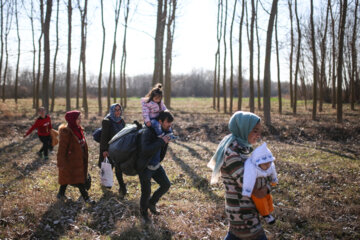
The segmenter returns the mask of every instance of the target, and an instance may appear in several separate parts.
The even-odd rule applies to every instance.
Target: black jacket
[[[139,144],[140,144],[140,151],[137,160],[136,165],[136,169],[138,173],[140,173],[147,167],[149,162],[159,150],[161,151],[160,156],[160,162],[163,160],[166,154],[167,149],[168,145],[162,138],[157,137],[155,130],[151,127],[145,127],[142,131]]]
[[[100,143],[100,154],[99,159],[98,166],[101,167],[101,163],[104,159],[103,156],[103,152],[108,151],[109,145],[108,143],[117,132],[116,129],[114,129],[112,121],[106,117],[102,120],[102,129]],[[124,128],[125,124],[124,120],[122,118],[120,125],[121,125],[120,129]]]

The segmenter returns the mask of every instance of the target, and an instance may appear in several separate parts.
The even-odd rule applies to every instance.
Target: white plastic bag
[[[113,181],[113,173],[111,165],[107,157],[106,157],[102,163],[101,164],[101,182],[103,186],[111,188],[112,187],[114,182]]]

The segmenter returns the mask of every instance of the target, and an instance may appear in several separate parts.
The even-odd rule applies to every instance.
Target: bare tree
[[[2,97],[3,102],[5,102],[5,90],[7,77],[8,63],[9,54],[8,51],[8,37],[11,29],[12,17],[13,12],[12,14],[13,8],[12,10],[12,5],[11,1],[9,1],[7,7],[6,17],[5,30],[4,36],[5,38],[5,52],[6,56],[5,61],[5,65],[3,78]]]
[[[127,35],[128,21],[130,0],[128,0],[125,6],[125,1],[124,4],[125,11],[124,17],[124,21],[125,25],[124,29],[123,46],[123,51],[121,60],[120,73],[120,95],[121,105],[125,107],[127,106],[126,87],[126,66],[127,54],[126,45]]]
[[[5,4],[3,0],[1,0],[0,5],[1,3],[0,7],[1,13],[1,27],[0,32],[1,48],[0,65],[0,85],[1,83],[2,71],[3,59],[4,47],[3,30],[3,13],[4,15],[3,9]],[[4,98],[4,90],[2,93],[2,94]]]
[[[251,18],[250,36],[249,47],[250,55],[249,68],[250,78],[249,76],[250,93],[249,104],[250,108],[250,112],[254,112],[255,109],[254,104],[254,78],[253,74],[254,50],[254,25],[256,12],[255,11],[255,7],[254,0],[251,0],[252,11]]]
[[[242,74],[242,31],[244,16],[245,3],[244,0],[242,0],[242,8],[240,21],[239,30],[239,59],[238,78],[238,110],[241,110],[242,106],[242,79],[243,81]]]
[[[54,57],[53,64],[53,76],[52,87],[52,91],[51,112],[55,111],[54,110],[55,100],[55,91],[56,73],[56,66],[57,58],[59,47],[59,31],[58,27],[59,21],[59,0],[57,0],[57,6],[56,23],[56,44]]]
[[[163,49],[164,35],[167,13],[167,0],[158,0],[157,19],[156,31],[155,40],[155,52],[154,71],[152,85],[154,85],[159,82],[159,83],[163,83]]]
[[[282,114],[282,99],[281,90],[280,73],[280,63],[279,54],[278,33],[277,28],[278,18],[278,14],[276,14],[275,25],[275,32],[276,48],[277,64],[277,68],[278,86],[278,100],[279,110],[279,114]]]
[[[233,13],[232,18],[230,30],[230,85],[230,90],[229,88],[230,94],[230,106],[229,110],[232,115],[233,112],[233,77],[234,79],[233,72],[233,46],[232,42],[233,36],[233,25],[235,17],[237,1],[238,0],[234,1]]]
[[[35,114],[36,114],[38,107],[39,109],[40,90],[40,86],[41,68],[41,63],[42,45],[41,41],[42,42],[43,33],[44,25],[43,27],[44,21],[44,5],[43,0],[40,0],[40,18],[41,32],[38,41],[39,50],[38,53],[38,68],[36,80],[36,87],[35,96],[36,94],[35,101]]]
[[[76,109],[79,109],[80,107],[79,99],[80,97],[80,81],[81,71],[81,67],[82,51],[80,47],[80,51],[78,65],[78,71],[76,85]],[[79,9],[81,13],[80,6],[79,8]],[[81,22],[81,19],[80,20]]]
[[[66,111],[70,111],[71,107],[70,95],[70,91],[71,69],[71,36],[72,30],[71,32],[72,22],[72,0],[68,0],[68,6],[67,4],[68,14],[68,46],[67,63],[66,82]]]
[[[343,60],[343,54],[344,42],[345,28],[347,9],[347,0],[343,0],[343,2],[341,6],[341,17],[339,29],[339,39],[338,52],[337,79],[337,87],[338,85],[337,92],[337,123],[342,123],[342,80]]]
[[[101,85],[102,79],[102,71],[104,55],[105,44],[106,34],[104,22],[103,4],[103,0],[101,0],[101,14],[102,24],[103,34],[102,53],[100,63],[100,68],[98,78],[98,103],[99,109],[98,116],[102,116],[102,89]]]
[[[313,100],[312,119],[315,120],[316,120],[316,116],[317,100],[317,80],[318,76],[317,67],[316,45],[315,44],[315,30],[313,17],[314,13],[313,6],[313,0],[310,0],[311,4],[310,22],[311,28],[311,44],[313,59]]]
[[[171,0],[169,3],[169,13],[167,27],[167,42],[166,46],[165,67],[165,89],[164,93],[165,97],[165,105],[169,107],[170,109],[171,105],[171,78],[172,56],[172,49],[174,37],[175,25],[175,17],[177,5],[177,1],[175,0]]]
[[[257,94],[258,110],[261,110],[261,96],[260,79],[260,43],[258,31],[258,6],[259,0],[257,0],[256,3],[256,11],[255,26],[256,30],[257,48]]]
[[[85,119],[88,119],[88,106],[87,99],[86,78],[86,47],[87,27],[87,8],[88,0],[85,0],[83,9],[82,9],[78,0],[81,19],[81,54],[82,72],[82,76],[83,82],[82,80],[83,92],[83,105],[85,113]]]
[[[111,90],[111,84],[113,80],[113,94],[114,102],[116,102],[116,82],[115,84],[116,78],[114,73],[115,71],[115,64],[116,50],[117,46],[116,43],[118,24],[119,18],[120,16],[121,0],[116,0],[115,11],[115,23],[114,36],[112,52],[110,65],[110,69],[108,83],[108,97],[107,95],[108,101],[108,110],[110,106]]]
[[[49,86],[50,66],[50,25],[52,10],[52,0],[47,0],[46,5],[46,13],[45,20],[43,25],[44,39],[44,67],[43,82],[42,87],[43,105],[48,113],[49,109]]]
[[[295,69],[294,86],[294,90],[293,95],[294,93],[293,100],[293,114],[296,114],[297,108],[297,94],[298,90],[297,81],[299,70],[300,55],[301,47],[301,32],[300,23],[297,10],[297,0],[295,0],[295,13],[297,25],[298,37],[297,50],[296,65]]]
[[[271,11],[268,24],[266,43],[265,59],[264,72],[264,112],[265,124],[267,125],[271,125],[271,117],[270,113],[271,109],[270,103],[271,87],[271,75],[270,71],[271,63],[271,49],[272,37],[274,22],[275,20],[275,16],[277,12],[277,6],[278,0],[273,0],[272,5]]]
[[[293,21],[292,4],[292,0],[288,0],[289,11],[290,19],[290,33],[291,37],[290,48],[290,61],[289,74],[290,86],[290,104],[292,108],[293,106],[293,81],[292,77],[293,61],[293,56],[294,40],[293,25]]]
[[[21,48],[21,42],[19,30],[18,12],[18,4],[17,0],[15,0],[15,9],[16,27],[17,31],[18,45],[17,65],[16,66],[15,83],[15,92],[14,96],[15,100],[15,103],[17,103],[18,94],[18,90],[19,72],[20,54]]]
[[[328,24],[328,19],[329,11],[331,3],[331,0],[328,0],[325,22],[325,27],[322,38],[321,43],[321,63],[320,70],[319,97],[319,112],[322,112],[323,108],[323,104],[324,88],[326,76],[325,70],[326,60],[326,43]]]
[[[332,32],[331,30],[332,38],[332,78],[332,108],[335,108],[336,104],[336,64],[336,47],[335,28],[335,20],[333,15],[332,6],[330,3],[330,10],[331,22]]]
[[[351,44],[352,62],[352,67],[350,87],[350,92],[351,90],[350,96],[351,110],[355,110],[355,79],[357,75],[357,51],[356,47],[357,35],[357,17],[359,1],[357,0],[355,2],[354,21],[353,32]]]
[[[224,31],[224,38],[223,36],[224,49],[223,72],[223,91],[224,109],[224,113],[228,112],[227,111],[227,101],[226,84],[226,65],[227,49],[226,40],[226,36],[227,28],[226,30],[227,20],[227,14],[228,4],[228,0],[225,0],[225,14]]]
[[[220,58],[221,54],[220,53],[220,44],[222,36],[222,31],[223,11],[223,4],[222,0],[219,0],[218,3],[218,13],[217,32],[217,41],[218,45],[217,52],[215,56],[216,57],[217,57],[216,61],[217,65],[216,64],[215,74],[217,74],[216,79],[216,93],[217,103],[216,105],[217,111],[220,111],[220,68],[221,70]]]

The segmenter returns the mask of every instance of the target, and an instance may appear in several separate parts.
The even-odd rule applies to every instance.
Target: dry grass
[[[153,225],[145,226],[140,222],[139,213],[140,184],[137,177],[125,176],[129,193],[125,199],[120,199],[117,190],[117,184],[110,191],[100,187],[99,173],[97,168],[98,144],[91,139],[91,132],[100,125],[101,117],[97,116],[97,99],[89,99],[89,119],[82,121],[87,133],[90,155],[90,163],[89,168],[93,178],[93,184],[89,194],[98,202],[93,206],[84,204],[79,198],[78,190],[70,187],[66,195],[72,199],[64,203],[56,200],[58,186],[57,179],[56,156],[52,155],[46,162],[36,157],[36,151],[41,147],[35,133],[23,140],[22,136],[34,120],[34,111],[31,107],[32,103],[30,99],[21,99],[16,106],[12,100],[0,105],[0,239],[176,239],[221,239],[225,236],[227,229],[224,213],[224,192],[221,184],[210,186],[209,182],[211,171],[205,166],[215,150],[220,139],[227,134],[228,114],[218,113],[211,108],[212,99],[180,98],[172,100],[173,111],[175,118],[174,131],[180,136],[180,140],[171,144],[163,165],[172,184],[170,192],[163,197],[159,203],[160,216],[153,216]],[[324,106],[324,112],[320,113],[317,121],[311,121],[311,111],[304,108],[302,102],[298,106],[298,115],[294,116],[286,100],[282,115],[277,115],[277,103],[274,99],[272,117],[273,127],[264,129],[264,137],[277,159],[276,162],[280,183],[273,191],[275,214],[278,220],[274,226],[264,225],[270,239],[360,239],[360,233],[360,179],[360,136],[359,111],[351,112],[346,104],[344,108],[344,124],[335,124],[336,114],[329,104]],[[125,113],[125,121],[141,120],[139,99],[131,98]],[[65,103],[64,99],[57,99],[55,113],[51,114],[55,127],[64,121]],[[263,112],[257,112],[261,117]]]

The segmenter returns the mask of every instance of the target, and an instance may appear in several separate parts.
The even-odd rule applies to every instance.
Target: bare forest
[[[203,8],[190,10],[186,7],[194,1],[160,0],[155,1],[137,0],[0,0],[0,239],[224,239],[228,229],[224,206],[224,188],[222,184],[210,185],[211,170],[207,166],[221,139],[229,133],[228,124],[231,115],[238,111],[252,112],[260,116],[263,124],[263,140],[267,142],[276,159],[279,183],[273,190],[276,221],[274,225],[263,225],[268,239],[360,239],[360,197],[360,168],[360,45],[359,0],[221,0],[201,1]],[[140,220],[139,207],[141,188],[138,176],[124,176],[129,194],[121,199],[116,185],[110,190],[101,186],[98,162],[100,145],[92,139],[92,134],[114,103],[121,103],[123,118],[127,124],[136,120],[143,124],[140,100],[158,83],[162,83],[163,101],[174,116],[173,130],[178,139],[170,143],[163,164],[171,183],[170,191],[159,202],[160,215],[152,215],[152,226],[144,226]],[[41,145],[34,133],[27,138],[22,137],[36,119],[40,106],[51,116],[53,128],[57,129],[64,121],[65,112],[78,109],[84,117],[82,124],[89,149],[89,172],[92,177],[92,188],[88,191],[97,204],[89,205],[77,200],[77,190],[69,190],[69,200],[62,202],[55,198],[58,187],[56,150],[45,160],[36,155]],[[195,43],[186,45],[194,54],[187,59],[196,58],[201,52],[194,39],[201,39],[209,55],[210,63],[208,67],[181,68],[184,37]],[[191,23],[201,22],[203,11],[212,18],[204,29],[212,29],[210,37],[203,40],[199,29],[190,30]],[[190,11],[198,13],[198,19],[186,19]]]

